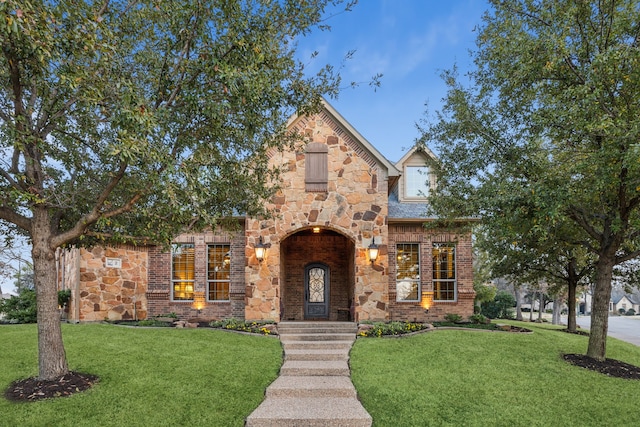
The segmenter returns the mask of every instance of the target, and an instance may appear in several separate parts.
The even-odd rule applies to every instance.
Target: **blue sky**
[[[367,82],[377,73],[383,74],[381,87],[374,90],[365,84],[355,89],[345,89],[336,100],[328,100],[352,125],[388,159],[396,162],[420,134],[414,124],[424,118],[427,102],[430,113],[440,110],[446,88],[440,76],[441,72],[457,64],[461,73],[472,65],[468,52],[475,47],[476,33],[473,29],[481,23],[482,15],[489,6],[485,0],[360,0],[352,11],[333,16],[325,22],[331,26],[331,31],[317,31],[299,42],[300,59],[305,60],[315,50],[319,54],[311,65],[330,63],[338,67],[349,50],[357,50],[353,58],[346,62],[342,72],[344,82]]]

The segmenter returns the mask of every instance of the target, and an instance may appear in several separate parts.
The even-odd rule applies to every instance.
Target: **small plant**
[[[453,323],[457,323],[461,321],[463,317],[457,314],[449,313],[444,316],[445,321]]]
[[[69,289],[64,289],[66,290],[62,290],[58,291],[58,303],[59,307],[63,308],[70,301],[71,297],[71,290]]]
[[[371,325],[372,327],[368,329],[360,331],[357,335],[364,337],[396,336],[418,331],[425,329],[426,325],[414,322],[405,322],[396,321],[387,323],[383,322],[363,322],[363,324]]]
[[[627,310],[626,315],[629,316],[634,316],[636,313],[634,309],[633,308],[629,308],[631,309]]]
[[[172,325],[166,322],[151,318],[152,319],[139,320],[141,321],[136,322],[132,322],[132,324],[137,324],[137,326],[163,327],[167,327],[172,326]]]
[[[619,310],[618,308],[618,313],[621,315],[625,315],[626,311],[624,308],[620,308]]]
[[[474,324],[486,324],[490,323],[490,320],[485,316],[479,313],[476,313],[476,314],[469,316],[469,320]]]
[[[225,329],[245,332],[262,334],[263,335],[268,335],[272,334],[272,330],[267,325],[273,324],[273,321],[252,321],[250,322],[231,318],[229,319],[217,320],[209,323],[209,327],[216,328]]]

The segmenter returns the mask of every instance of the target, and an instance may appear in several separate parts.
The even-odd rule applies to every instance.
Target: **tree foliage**
[[[155,1],[110,0],[96,1],[0,1],[0,222],[25,230],[32,243],[38,306],[40,378],[54,378],[68,371],[57,316],[54,249],[70,244],[91,244],[97,241],[137,241],[141,238],[167,243],[179,230],[203,228],[238,213],[257,216],[264,213],[262,202],[274,192],[278,171],[268,166],[267,152],[294,142],[297,136],[286,134],[286,120],[295,112],[305,113],[318,107],[321,95],[336,95],[340,87],[339,71],[329,65],[310,77],[296,55],[296,40],[316,27],[325,27],[322,14],[327,6],[343,3],[339,0],[235,0],[218,2],[177,0]]]
[[[588,356],[605,359],[608,304],[614,266],[639,256],[640,169],[638,139],[640,131],[640,13],[637,2],[629,0],[582,1],[564,0],[493,0],[478,34],[477,49],[473,54],[476,67],[469,74],[469,87],[463,85],[455,69],[443,73],[450,90],[434,123],[426,123],[424,138],[436,142],[440,153],[438,194],[433,199],[434,210],[442,215],[481,216],[485,224],[490,224],[497,241],[511,246],[514,236],[531,237],[533,256],[563,254],[567,262],[584,251],[593,259],[595,288]]]

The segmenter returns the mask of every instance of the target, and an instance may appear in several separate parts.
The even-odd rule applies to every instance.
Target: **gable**
[[[399,202],[415,202],[424,203],[431,190],[435,188],[436,182],[435,174],[429,164],[436,160],[435,156],[427,147],[421,147],[415,146],[405,154],[400,161],[396,162],[396,167],[401,173],[397,188],[397,197]]]

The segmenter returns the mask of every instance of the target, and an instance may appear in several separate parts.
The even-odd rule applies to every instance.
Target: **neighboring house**
[[[295,116],[288,125],[306,136],[305,146],[296,151],[270,152],[272,165],[284,167],[281,190],[268,204],[278,219],[238,218],[240,231],[228,232],[221,229],[177,236],[169,253],[158,247],[99,247],[60,252],[60,287],[72,289],[69,320],[92,321],[142,318],[174,312],[180,317],[202,321],[221,318],[285,320],[323,319],[336,320],[398,320],[421,321],[441,319],[450,312],[466,317],[472,315],[474,301],[471,236],[442,229],[426,229],[426,195],[435,187],[435,178],[426,165],[434,155],[427,149],[413,148],[396,164],[387,160],[330,105],[325,102],[323,111],[311,117]]]
[[[633,309],[636,314],[640,313],[640,307],[638,303],[634,300],[633,296],[627,294],[612,292],[609,310],[612,313],[620,313],[620,310],[624,310],[625,314],[628,310]]]
[[[633,309],[638,314],[640,314],[640,301],[636,295],[627,293],[618,288],[613,288],[609,304],[609,312],[613,314],[619,314],[619,310],[624,309],[626,313],[629,309]],[[592,295],[590,291],[586,291],[581,293],[578,299],[578,314],[591,314],[592,300]]]

